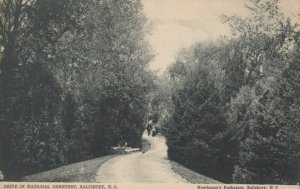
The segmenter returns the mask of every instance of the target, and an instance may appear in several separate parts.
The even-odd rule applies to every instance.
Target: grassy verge
[[[64,166],[51,170],[40,173],[35,174],[23,177],[20,181],[29,182],[92,182],[96,181],[94,179],[97,172],[99,168],[103,163],[117,155],[108,155],[110,156],[106,156],[97,158],[90,160],[80,162],[71,164]]]
[[[115,155],[111,155],[97,158],[85,161],[75,163],[56,168],[51,170],[23,177],[23,178],[18,181],[31,182],[95,182],[95,176],[100,166],[108,160],[116,156],[121,155],[119,154],[113,154]],[[151,145],[150,143],[143,139],[142,140],[142,144],[141,151],[144,152],[148,151],[150,149]]]
[[[173,171],[180,175],[181,177],[185,179],[189,182],[195,184],[218,184],[222,183],[218,181],[200,174],[187,168],[180,164],[174,161],[171,161],[171,166]]]

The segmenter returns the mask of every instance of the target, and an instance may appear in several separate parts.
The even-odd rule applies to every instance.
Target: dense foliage
[[[300,87],[300,64],[299,60],[300,46],[300,34],[296,26],[278,10],[278,1],[263,1],[251,0],[248,7],[252,14],[245,18],[237,16],[222,16],[222,22],[230,24],[234,37],[230,39],[224,38],[212,43],[205,42],[196,44],[191,47],[180,52],[176,62],[170,66],[166,82],[172,86],[170,96],[171,104],[164,107],[170,114],[163,120],[164,130],[169,148],[169,157],[197,171],[225,182],[246,183],[270,183],[293,184],[299,183],[300,173],[299,167],[300,163],[300,125],[299,121],[300,113]]]
[[[0,40],[1,49],[0,90],[1,109],[0,126],[0,168],[8,179],[56,167],[67,163],[107,154],[111,146],[126,142],[131,146],[139,146],[148,105],[148,93],[153,85],[153,76],[148,70],[147,66],[152,57],[147,44],[143,39],[144,33],[148,30],[145,26],[146,20],[142,13],[142,6],[139,0],[126,1],[122,0],[94,0],[88,1],[82,0],[2,0],[0,6],[0,27],[1,31]]]

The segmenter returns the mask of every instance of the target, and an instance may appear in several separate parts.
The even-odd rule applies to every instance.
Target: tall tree
[[[296,128],[297,119],[291,117],[286,114],[289,110],[288,106],[298,109],[297,99],[296,95],[288,99],[281,96],[279,88],[292,85],[295,90],[295,85],[289,80],[285,79],[288,68],[297,62],[294,52],[298,51],[296,43],[299,39],[299,34],[288,18],[285,18],[283,14],[279,12],[278,5],[278,1],[249,1],[252,3],[248,7],[252,12],[251,16],[246,18],[232,17],[226,17],[234,31],[238,31],[238,38],[242,43],[242,52],[244,61],[246,64],[245,74],[246,78],[244,85],[236,96],[230,103],[228,114],[228,119],[231,131],[234,139],[238,145],[235,155],[236,164],[233,176],[234,182],[245,183],[297,183],[297,171],[295,158],[299,155],[295,152],[299,147],[299,142],[294,134],[298,132]],[[294,90],[288,90],[287,95],[294,94]],[[295,67],[294,74],[298,75],[299,70]],[[289,168],[291,174],[286,173]],[[289,148],[284,145],[290,144]],[[293,158],[288,158],[288,154]],[[282,132],[286,134],[282,136]],[[289,161],[281,161],[284,159]]]
[[[1,64],[1,79],[2,83],[1,90],[2,107],[1,133],[5,133],[1,141],[2,145],[1,152],[4,156],[2,163],[8,178],[57,166],[65,162],[64,155],[64,133],[61,127],[61,88],[49,69],[47,57],[55,53],[54,45],[62,35],[73,28],[65,26],[73,22],[69,14],[76,9],[70,7],[72,1],[61,1],[57,2],[43,0],[45,1],[3,1],[2,6],[3,10],[2,25],[2,38],[7,39],[4,43],[4,53]],[[52,16],[56,15],[60,17]]]

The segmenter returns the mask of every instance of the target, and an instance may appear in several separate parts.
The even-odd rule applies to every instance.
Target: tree
[[[176,62],[169,68],[173,93],[171,93],[172,105],[171,115],[164,125],[164,130],[169,148],[168,155],[173,159],[196,170],[226,182],[247,183],[282,183],[287,184],[299,182],[299,171],[297,167],[299,163],[299,127],[298,114],[299,110],[298,95],[299,71],[298,67],[299,41],[299,33],[295,25],[278,10],[278,1],[264,1],[250,0],[247,6],[251,13],[248,17],[243,18],[238,16],[222,16],[222,21],[229,24],[232,29],[234,37],[230,39],[224,38],[214,43],[195,44],[191,49],[180,51]],[[224,170],[224,172],[216,172],[212,170]]]
[[[31,173],[55,167],[65,163],[65,148],[64,131],[61,126],[61,98],[62,90],[49,68],[47,57],[56,53],[54,46],[64,33],[73,30],[68,24],[72,23],[69,11],[71,1],[19,1],[3,1],[1,5],[2,7],[1,27],[2,31],[2,38],[7,40],[3,44],[4,50],[4,54],[1,61],[1,97],[2,107],[1,133],[6,133],[1,139],[1,154],[4,154],[1,163],[1,167],[3,166],[7,178],[12,178]],[[59,7],[55,6],[59,3]],[[59,17],[63,21],[58,20]],[[50,15],[57,15],[58,17]]]
[[[170,70],[170,74],[180,86],[175,90],[172,96],[172,102],[174,106],[174,111],[165,126],[164,125],[167,140],[169,157],[193,169],[222,180],[227,180],[226,171],[220,173],[221,167],[226,167],[226,153],[221,149],[225,149],[224,139],[227,126],[225,121],[222,98],[222,93],[224,90],[223,79],[224,81],[224,73],[216,60],[221,48],[216,44],[210,44],[200,43],[192,47],[187,54],[189,55],[173,65]],[[185,69],[177,69],[178,66]]]
[[[234,133],[232,139],[237,145],[237,150],[232,153],[234,164],[236,164],[233,176],[234,181],[240,183],[297,183],[297,173],[297,167],[298,162],[294,160],[300,155],[296,152],[299,147],[299,141],[294,133],[298,132],[295,125],[298,124],[294,114],[289,113],[290,109],[285,107],[293,106],[293,110],[298,109],[297,101],[298,97],[294,96],[295,83],[285,79],[288,68],[297,62],[294,52],[298,51],[296,46],[299,34],[291,23],[289,19],[284,17],[278,10],[278,1],[251,1],[249,8],[253,13],[249,18],[226,17],[234,30],[239,32],[239,36],[237,39],[242,41],[242,48],[247,50],[242,52],[246,65],[246,79],[244,85],[234,99],[231,100],[228,112],[228,120],[231,132]],[[288,89],[284,89],[285,96],[294,95],[288,99],[282,96],[282,91],[285,86],[294,86]],[[298,70],[294,66],[294,73],[288,72],[292,75],[299,75]]]

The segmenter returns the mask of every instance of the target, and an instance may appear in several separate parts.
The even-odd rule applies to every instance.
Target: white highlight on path
[[[143,138],[147,140],[151,145],[150,149],[146,153],[139,152],[123,155],[113,158],[104,163],[98,170],[96,178],[96,182],[109,183],[134,183],[138,182],[155,183],[181,183],[188,182],[174,172],[171,168],[170,162],[167,157],[167,146],[165,142],[165,138],[158,135],[154,137],[148,136],[144,132]]]

